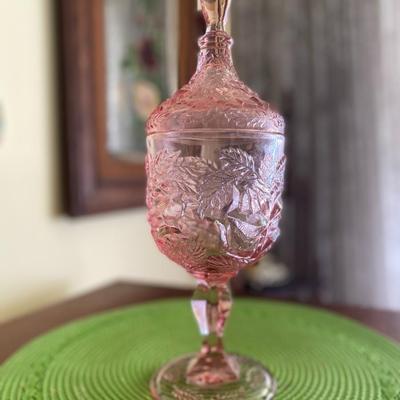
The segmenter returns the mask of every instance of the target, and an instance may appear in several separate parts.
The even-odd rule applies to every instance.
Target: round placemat
[[[200,341],[188,301],[174,300],[150,303],[99,315],[65,326],[37,339],[22,349],[0,368],[0,400],[150,400],[148,384],[153,373],[164,363],[177,356],[197,351]],[[332,314],[302,306],[254,300],[237,300],[226,333],[226,343],[228,350],[252,357],[267,365],[279,383],[276,400],[400,400],[400,350],[399,346],[351,321]]]

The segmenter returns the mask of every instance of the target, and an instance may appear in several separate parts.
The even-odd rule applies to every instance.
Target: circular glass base
[[[159,400],[235,400],[269,400],[273,399],[277,386],[275,381],[267,370],[262,365],[255,361],[241,356],[233,355],[240,367],[239,380],[226,384],[207,386],[199,386],[187,383],[186,376],[188,365],[194,356],[190,355],[174,360],[163,367],[153,376],[151,383],[151,392],[154,399]]]

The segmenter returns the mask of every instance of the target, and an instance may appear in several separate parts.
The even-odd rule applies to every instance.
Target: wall
[[[54,54],[54,24],[52,0],[0,0],[0,105],[3,110],[4,124],[0,138],[0,321],[31,310],[46,304],[118,279],[126,279],[172,285],[191,285],[191,279],[180,269],[159,254],[150,236],[143,209],[74,220],[61,215],[59,211],[59,188],[61,184],[57,151],[59,132],[57,128],[57,99]]]

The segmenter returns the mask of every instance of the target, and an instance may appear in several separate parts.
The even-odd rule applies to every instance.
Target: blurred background
[[[202,29],[195,2],[172,0],[120,0],[86,1],[18,0],[0,2],[0,321],[118,280],[124,280],[175,287],[193,286],[193,281],[186,273],[160,254],[153,243],[145,217],[143,203],[143,162],[144,122],[149,112],[183,82],[195,63],[195,41],[189,41]],[[396,0],[233,0],[230,28],[235,40],[234,59],[241,78],[264,98],[277,106],[285,116],[288,125],[287,142],[288,168],[282,236],[272,254],[259,265],[240,276],[235,284],[245,291],[281,297],[359,305],[400,310],[400,59],[400,3]],[[77,58],[71,50],[84,44],[89,55],[98,48],[102,45],[104,59],[97,62],[86,76],[104,90],[103,113],[105,130],[104,151],[114,164],[95,159],[93,169],[75,153],[77,140],[74,135],[89,121],[87,110],[92,111],[83,91],[76,90],[78,80],[74,79],[73,64],[84,70],[89,62],[81,48]],[[80,171],[91,171],[99,165],[99,182],[106,187],[113,178],[113,202],[88,204]],[[74,33],[99,28],[93,40],[77,42]],[[123,186],[128,194],[137,193],[138,202],[115,202]],[[134,165],[135,181],[125,180],[130,170],[126,163]],[[91,18],[85,20],[70,10]],[[101,96],[96,91],[96,103]]]

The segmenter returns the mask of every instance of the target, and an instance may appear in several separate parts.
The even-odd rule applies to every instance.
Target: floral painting
[[[146,144],[145,139],[145,122],[149,115],[158,104],[169,96],[176,87],[177,75],[177,11],[176,0],[109,0],[105,0],[105,23],[107,110],[107,141],[108,149],[113,155],[134,161],[142,161],[145,153]]]

